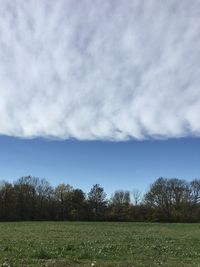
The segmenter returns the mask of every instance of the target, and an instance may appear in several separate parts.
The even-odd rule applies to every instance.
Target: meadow
[[[8,266],[12,267],[17,266],[40,266],[59,267],[70,266],[74,267],[83,266],[97,266],[101,267],[116,266],[120,267],[159,266],[164,266],[168,267],[173,266],[200,266],[200,224],[170,224],[148,223],[130,223],[108,222],[2,222],[0,225],[0,266]]]

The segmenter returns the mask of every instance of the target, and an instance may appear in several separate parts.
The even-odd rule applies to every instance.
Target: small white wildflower
[[[95,266],[96,265],[96,261],[94,261],[91,263],[91,267]]]

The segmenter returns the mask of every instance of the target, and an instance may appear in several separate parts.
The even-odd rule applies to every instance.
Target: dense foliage
[[[200,180],[196,179],[191,182],[175,178],[173,179],[159,178],[151,185],[148,192],[143,197],[137,189],[131,192],[120,190],[115,192],[110,199],[107,199],[104,188],[97,184],[93,186],[87,195],[80,189],[75,189],[71,186],[67,184],[61,184],[54,188],[50,185],[48,181],[44,179],[40,179],[36,177],[27,176],[20,178],[12,184],[5,181],[1,183],[0,190],[0,220],[81,220],[133,221],[184,222],[200,222]]]

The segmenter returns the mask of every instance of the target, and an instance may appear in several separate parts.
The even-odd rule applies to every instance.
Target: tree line
[[[88,194],[84,193],[81,189],[77,189],[68,184],[60,184],[56,187],[52,187],[49,182],[45,179],[29,176],[25,176],[12,183],[3,180],[0,185],[0,221],[41,220],[73,220],[82,221],[86,220],[111,221],[124,221],[169,222],[200,222],[200,179],[196,179],[190,182],[180,179],[175,178],[171,179],[163,178],[159,178],[150,186],[148,191],[143,196],[139,190],[126,191],[122,190],[115,191],[109,199],[108,199],[103,187],[98,184],[93,185],[93,186]]]

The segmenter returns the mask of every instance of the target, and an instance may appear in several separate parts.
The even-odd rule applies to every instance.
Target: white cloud
[[[124,140],[131,138],[142,139],[150,137],[159,138],[165,138],[187,136],[200,136],[200,0],[195,0],[191,2],[187,0],[178,1],[170,0],[166,1],[146,0],[123,1],[119,0],[59,0],[55,1],[43,0],[0,0],[0,134],[28,138],[36,136],[66,139],[75,138],[82,140],[95,139]]]

